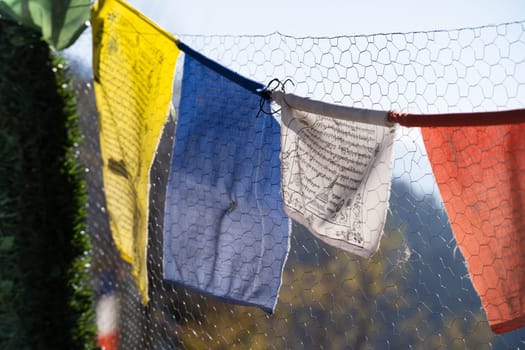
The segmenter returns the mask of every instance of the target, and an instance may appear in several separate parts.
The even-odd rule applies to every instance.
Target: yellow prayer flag
[[[157,26],[131,6],[120,0],[102,0],[94,5],[91,19],[93,31],[93,65],[96,102],[99,113],[100,140],[103,165],[103,176],[105,197],[110,226],[114,241],[124,260],[131,264],[131,270],[144,303],[148,302],[147,247],[149,182],[149,172],[163,127],[169,110],[175,66],[179,51],[175,43],[175,38]]]

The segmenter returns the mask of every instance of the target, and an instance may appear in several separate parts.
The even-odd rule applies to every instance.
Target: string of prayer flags
[[[525,123],[521,124],[459,127],[422,127],[422,134],[435,177],[458,245],[466,260],[470,277],[479,296],[492,330],[496,333],[503,333],[525,326],[525,211]],[[525,110],[520,117],[525,121]],[[496,117],[495,121],[504,122]]]
[[[185,56],[178,120],[165,204],[163,263],[165,279],[231,303],[258,306],[267,312],[273,312],[277,300],[282,274],[289,248],[289,221],[284,212],[280,194],[279,139],[279,125],[273,116],[266,115],[256,118],[260,108],[261,97],[254,91],[248,90],[246,86],[255,86],[262,91],[263,86],[245,78],[242,84],[232,78],[236,73],[217,70],[217,63],[209,61],[199,54],[192,52]],[[268,109],[269,101],[264,101],[264,108]]]
[[[331,245],[367,258],[377,251],[385,224],[389,203],[392,169],[392,147],[397,125],[420,126],[435,176],[459,247],[466,259],[470,275],[493,331],[501,334],[525,325],[525,246],[523,204],[525,200],[525,110],[499,112],[437,115],[415,115],[357,109],[329,104],[275,91],[269,94],[282,108],[282,126],[270,115],[257,118],[261,111],[270,111],[270,98],[264,87],[208,59],[165,32],[122,0],[100,0],[92,10],[94,84],[99,120],[104,189],[108,217],[113,239],[123,259],[129,263],[143,303],[148,303],[147,254],[150,168],[169,109],[175,65],[180,50],[186,52],[177,129],[166,195],[163,234],[163,263],[165,279],[236,304],[255,305],[268,312],[274,311],[289,247],[290,223],[286,214],[308,228],[315,236]],[[81,33],[86,0],[73,1],[71,6],[60,9],[47,0],[32,2],[25,23],[41,29],[46,39],[59,49],[68,45]],[[101,298],[98,309],[99,343],[117,347],[114,315],[104,311],[118,308],[115,298]],[[0,1],[0,11],[17,17],[22,1]]]
[[[97,329],[97,346],[104,350],[117,350],[119,341],[119,322],[120,302],[115,288],[116,282],[115,271],[104,271],[99,278],[97,292],[98,296],[95,308],[95,318]]]
[[[120,0],[106,0],[95,4],[92,14],[94,86],[99,119],[101,153],[103,162],[103,178],[107,212],[113,239],[124,260],[131,264],[131,270],[144,303],[148,301],[147,261],[146,257],[148,220],[149,172],[162,129],[169,111],[175,65],[179,51],[172,36],[159,28],[136,10]]]
[[[317,237],[329,244],[363,257],[369,257],[377,251],[383,231],[389,206],[392,169],[392,148],[395,130],[388,121],[386,112],[368,111],[333,105],[279,92],[273,92],[272,96],[281,107],[281,144],[282,188],[285,210],[288,215],[306,227]],[[370,124],[356,122],[353,120],[364,121]]]

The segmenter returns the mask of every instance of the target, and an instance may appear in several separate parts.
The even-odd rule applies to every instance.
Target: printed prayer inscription
[[[170,36],[158,29],[125,3],[118,0],[107,0],[96,7],[92,19],[93,28],[95,93],[99,117],[100,139],[102,157],[104,166],[103,170],[104,190],[108,215],[113,239],[123,258],[131,264],[131,269],[144,302],[148,301],[146,255],[147,239],[149,173],[159,138],[168,113],[175,65],[178,53],[178,49]]]
[[[330,244],[362,256],[369,256],[376,251],[381,236],[388,207],[391,177],[391,150],[394,134],[393,129],[336,119],[292,109],[285,105],[282,112],[283,125],[281,138],[282,148],[281,155],[285,208],[290,216],[308,228],[321,239]]]

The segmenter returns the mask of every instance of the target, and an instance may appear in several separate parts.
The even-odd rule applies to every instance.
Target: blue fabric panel
[[[179,114],[166,198],[164,225],[164,278],[206,294],[218,297],[225,301],[239,304],[256,305],[268,312],[273,312],[278,295],[283,267],[289,250],[288,218],[284,212],[280,190],[280,126],[272,116],[262,115],[257,119],[260,97],[228,79],[186,54],[185,60]],[[266,101],[265,110],[269,107]]]

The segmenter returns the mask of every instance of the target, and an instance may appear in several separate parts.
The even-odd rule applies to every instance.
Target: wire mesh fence
[[[525,346],[525,333],[523,329],[501,335],[492,334],[468,274],[464,259],[452,234],[447,216],[418,129],[401,127],[394,144],[392,192],[386,226],[379,252],[370,259],[363,259],[332,247],[315,238],[302,226],[293,222],[290,251],[275,312],[271,315],[255,307],[231,305],[199,294],[164,280],[162,268],[164,199],[176,126],[176,112],[168,118],[151,173],[150,210],[148,247],[149,303],[144,306],[136,289],[128,265],[122,261],[113,243],[108,224],[102,180],[97,118],[91,82],[78,79],[77,88],[84,141],[81,147],[81,158],[85,165],[89,196],[88,224],[93,246],[91,271],[95,288],[100,291],[109,285],[118,297],[119,346],[123,349],[282,348],[360,349],[443,348],[450,349],[519,348]],[[293,81],[285,87],[289,92],[325,101],[366,108],[417,113],[467,112],[521,108],[525,107],[525,22],[454,30],[314,38],[296,38],[277,33],[259,36],[179,36],[186,44],[237,72],[264,84],[275,78]],[[177,111],[183,65],[179,63],[174,85],[174,104]]]

